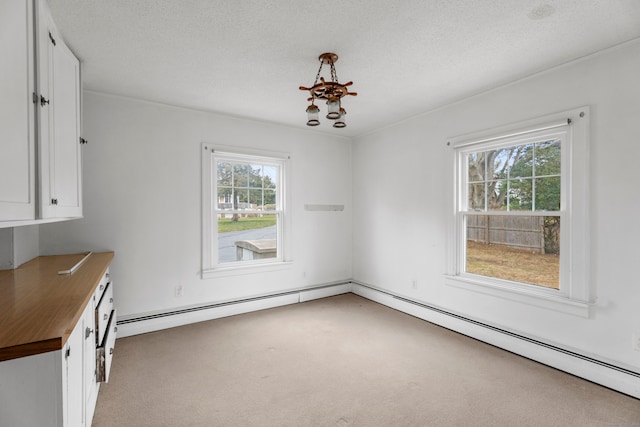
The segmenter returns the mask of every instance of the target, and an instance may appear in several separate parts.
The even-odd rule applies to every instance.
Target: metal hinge
[[[49,32],[49,37],[53,45],[56,46],[56,41],[53,36],[51,32]]]
[[[67,347],[65,354],[65,359],[68,359],[70,355],[71,350],[70,347]]]
[[[32,94],[32,100],[35,105],[38,101],[38,96],[34,91]]]
[[[81,137],[79,139],[80,144],[88,144],[88,141],[85,139]]]

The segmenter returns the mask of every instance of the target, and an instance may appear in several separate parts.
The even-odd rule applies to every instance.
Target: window
[[[239,152],[215,148],[208,144],[203,145],[203,277],[212,271],[257,266],[280,264],[284,262],[285,198],[285,171],[287,160],[286,156],[267,155],[250,151]]]
[[[586,263],[587,221],[586,180],[587,158],[587,108],[552,116],[475,135],[453,139],[453,145],[456,169],[455,190],[455,212],[451,234],[455,242],[452,250],[448,283],[474,290],[526,301],[538,300],[533,303],[549,306],[558,303],[573,306],[581,315],[588,306],[590,293]]]

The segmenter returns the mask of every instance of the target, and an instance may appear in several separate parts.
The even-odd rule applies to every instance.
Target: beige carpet
[[[93,426],[590,426],[640,426],[640,400],[624,395],[428,323],[351,294],[211,321],[118,340],[109,383],[101,387]]]

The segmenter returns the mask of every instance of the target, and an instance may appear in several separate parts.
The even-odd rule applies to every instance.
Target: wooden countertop
[[[87,254],[46,256],[38,257],[13,270],[0,270],[0,361],[62,349],[85,309],[114,256],[113,252],[92,253],[73,275],[58,275],[58,271],[70,269]]]

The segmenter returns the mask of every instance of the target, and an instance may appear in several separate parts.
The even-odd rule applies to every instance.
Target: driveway
[[[218,238],[218,243],[219,263],[236,261],[236,249],[235,242],[241,240],[275,239],[276,239],[276,225],[267,227],[242,231],[219,233]]]

